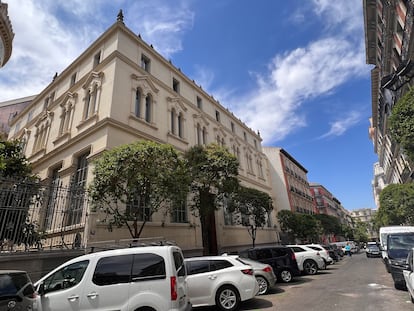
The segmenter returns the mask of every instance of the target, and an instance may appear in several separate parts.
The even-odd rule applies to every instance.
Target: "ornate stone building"
[[[45,184],[74,184],[85,187],[93,180],[93,161],[104,151],[119,145],[140,140],[149,140],[173,145],[178,151],[184,151],[196,144],[208,144],[214,142],[226,147],[237,156],[240,162],[239,177],[242,184],[272,194],[267,160],[262,150],[260,135],[249,128],[192,80],[124,25],[122,15],[118,15],[118,20],[62,72],[12,121],[9,137],[21,139],[25,142],[25,155]],[[39,219],[39,225],[49,237],[57,236],[59,240],[71,245],[76,238],[84,247],[97,242],[129,239],[129,234],[126,228],[114,228],[111,233],[100,221],[99,211],[90,210],[87,204],[71,200],[62,212],[67,217],[58,222],[50,220],[59,202],[55,199],[43,205],[43,215]],[[191,252],[200,252],[202,244],[199,221],[184,206],[179,217],[157,213],[145,226],[142,237],[164,237],[174,241],[185,250]],[[224,207],[215,213],[216,252],[229,251],[251,245],[251,239],[246,228],[232,222],[232,218]],[[273,225],[276,221],[275,212],[269,215],[268,227],[257,232],[256,244],[277,242],[277,232]],[[60,223],[60,229],[52,224]]]
[[[366,55],[366,63],[374,65],[371,74],[372,108],[371,124],[369,134],[374,146],[374,150],[378,157],[378,162],[375,166],[373,185],[374,195],[377,202],[379,193],[386,185],[393,183],[404,183],[413,181],[413,168],[407,160],[400,147],[391,137],[387,125],[388,119],[396,102],[402,97],[413,82],[414,72],[414,44],[412,26],[413,28],[414,0],[363,0]]]

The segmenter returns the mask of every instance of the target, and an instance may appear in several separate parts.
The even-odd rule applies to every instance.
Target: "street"
[[[369,311],[386,311],[393,310],[404,311],[413,310],[414,306],[410,300],[408,292],[394,289],[394,286],[391,275],[386,272],[381,258],[367,258],[363,250],[359,254],[355,254],[351,257],[346,257],[341,261],[330,266],[325,270],[314,276],[303,276],[288,284],[277,283],[270,294],[258,297],[243,303],[240,310],[279,310],[300,311],[304,310],[313,311],[354,311],[358,310]],[[194,311],[212,311],[216,308],[195,308]]]

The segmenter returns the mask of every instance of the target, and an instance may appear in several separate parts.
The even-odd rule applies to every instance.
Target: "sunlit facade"
[[[394,183],[405,183],[413,181],[413,168],[404,155],[399,145],[391,138],[388,128],[388,119],[392,112],[393,107],[413,83],[412,79],[414,75],[414,51],[413,40],[414,0],[363,0],[366,55],[366,63],[374,65],[371,73],[372,115],[369,136],[373,143],[375,152],[378,156],[378,162],[375,166],[373,185],[374,197],[378,207],[378,197],[380,192],[386,185]]]
[[[93,160],[99,157],[103,152],[119,145],[140,140],[147,140],[170,144],[182,152],[197,144],[202,145],[214,142],[227,147],[240,161],[239,176],[241,184],[272,194],[267,160],[262,148],[260,135],[248,127],[179,69],[124,25],[122,16],[118,16],[118,21],[109,28],[63,71],[18,115],[12,120],[9,138],[17,138],[25,142],[24,151],[34,170],[45,184],[73,184],[85,186],[93,180]],[[201,251],[203,243],[198,219],[184,206],[179,214],[156,213],[146,225],[141,237],[163,237],[173,240],[186,251]],[[60,222],[64,227],[59,229],[66,244],[71,244],[77,235],[81,234],[82,246],[97,242],[125,239],[130,237],[126,228],[114,228],[111,233],[101,221],[102,215],[99,210],[90,210],[84,203],[76,205],[77,210],[66,210],[72,216]],[[213,224],[217,253],[251,245],[251,239],[246,228],[235,222],[224,206],[215,212],[215,220]],[[269,217],[267,226],[257,232],[256,244],[276,242],[276,216],[273,212]],[[51,236],[56,233],[56,229],[45,219],[39,219],[39,225]]]

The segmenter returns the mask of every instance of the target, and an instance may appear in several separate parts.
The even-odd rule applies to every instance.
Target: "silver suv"
[[[31,311],[37,310],[36,292],[28,274],[24,271],[14,270],[0,270],[0,310],[4,311],[23,310]]]

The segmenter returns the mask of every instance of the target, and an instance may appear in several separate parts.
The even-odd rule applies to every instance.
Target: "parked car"
[[[336,262],[338,262],[342,258],[339,251],[338,250],[335,246],[327,244],[325,244],[321,246],[326,249],[329,253],[329,256]]]
[[[38,310],[38,303],[36,299],[37,295],[35,289],[27,272],[18,270],[0,270],[0,310],[5,311],[9,310],[11,311],[24,310],[31,311]]]
[[[255,277],[259,287],[258,295],[263,295],[268,293],[271,287],[275,285],[277,278],[274,273],[273,268],[268,264],[264,264],[260,262],[246,258],[243,258],[236,255],[236,259],[240,261],[245,264],[252,266]]]
[[[247,249],[239,252],[240,257],[247,258],[258,261],[262,263],[268,264],[272,266],[273,270],[277,277],[277,280],[283,282],[287,283],[292,281],[293,277],[301,275],[296,259],[295,253],[289,248],[285,246],[270,246],[266,247],[259,247]]]
[[[368,258],[371,257],[381,257],[381,252],[378,245],[376,244],[368,244],[366,247],[366,255]]]
[[[314,250],[318,251],[320,255],[323,259],[325,262],[325,267],[328,265],[333,264],[334,262],[333,258],[329,255],[329,251],[325,249],[322,245],[318,244],[308,244],[304,246],[306,246]]]
[[[318,271],[326,268],[325,263],[319,252],[312,249],[306,246],[302,245],[286,245],[293,250],[296,256],[297,261],[299,269],[302,273],[312,275],[317,274]]]
[[[185,258],[185,264],[187,271],[187,275],[188,297],[193,307],[210,306],[216,306],[219,310],[230,311],[237,310],[241,302],[252,298],[259,292],[259,286],[254,275],[253,268],[249,265],[245,264],[231,256],[203,256],[199,257]]]
[[[191,306],[188,301],[184,260],[181,249],[176,246],[149,246],[147,247],[137,247],[98,252],[85,255],[75,258],[59,266],[36,282],[35,286],[40,296],[42,311],[91,310],[169,310],[180,311],[189,310]]]
[[[329,246],[331,246],[334,250],[336,253],[336,254],[340,255],[339,256],[341,260],[343,258],[345,254],[343,250],[342,251],[342,247],[339,246],[334,243],[330,243]]]
[[[408,268],[407,259],[408,254],[411,249],[414,248],[414,232],[403,232],[399,233],[392,233],[388,234],[387,239],[387,250],[388,266],[394,282],[394,286],[396,289],[405,290],[406,286],[405,280],[403,274],[403,270]]]
[[[412,303],[414,303],[414,255],[413,257],[414,252],[414,248],[412,248],[409,252],[408,256],[407,257],[407,266],[403,271],[403,276],[405,281],[406,287],[409,293],[410,297]]]

